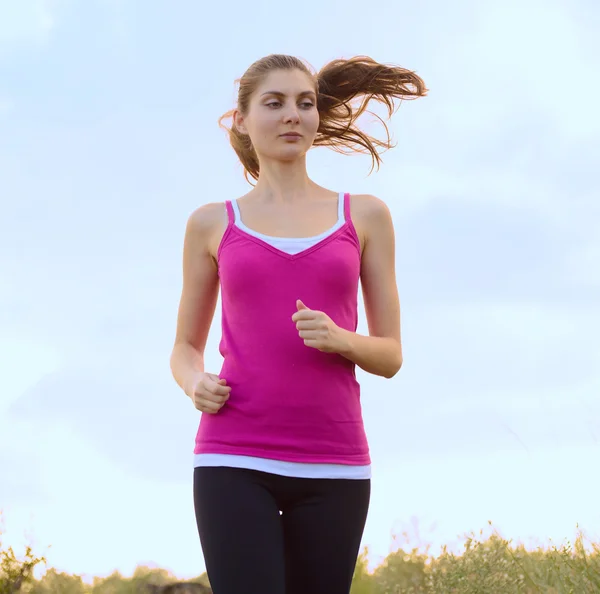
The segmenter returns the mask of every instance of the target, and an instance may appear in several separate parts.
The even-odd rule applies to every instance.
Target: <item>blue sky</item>
[[[419,524],[421,537],[437,546],[493,522],[505,536],[523,540],[573,537],[578,521],[590,536],[600,541],[597,472],[600,438],[600,185],[597,174],[600,147],[599,6],[591,0],[548,0],[387,2],[370,11],[355,0],[276,5],[269,2],[216,5],[184,0],[174,3],[115,0],[0,0],[0,509],[4,511],[5,543],[33,542],[53,566],[72,573],[106,575],[116,568],[129,575],[137,563],[154,563],[187,578],[204,571],[191,503],[192,448],[199,415],[171,379],[169,367],[181,281],[181,251],[187,215],[203,203],[235,198],[250,189],[216,119],[234,105],[235,81],[254,60],[273,52],[302,56],[317,69],[331,59],[361,54],[416,70],[431,89],[428,98],[403,104],[390,125],[398,147],[384,155],[383,169],[368,177],[370,162],[366,156],[345,157],[319,147],[309,154],[309,174],[331,190],[374,194],[387,201],[395,222],[405,364],[393,381],[361,375],[364,415],[373,455],[373,498],[364,539],[376,563],[392,546],[391,535]],[[217,313],[207,348],[207,369],[218,372],[219,317]],[[363,311],[359,331],[367,332]]]

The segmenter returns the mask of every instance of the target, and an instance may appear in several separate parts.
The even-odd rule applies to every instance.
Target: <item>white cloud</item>
[[[477,7],[476,26],[456,44],[456,51],[449,50],[441,60],[442,66],[450,62],[460,65],[460,72],[450,68],[444,75],[452,77],[452,93],[458,86],[465,91],[457,96],[462,106],[470,108],[463,114],[467,118],[450,119],[464,130],[464,120],[468,119],[471,130],[476,131],[496,117],[501,126],[507,105],[529,105],[539,112],[554,116],[562,136],[569,141],[586,139],[600,132],[600,120],[590,121],[588,116],[596,113],[595,103],[600,84],[585,41],[592,43],[592,32],[585,20],[576,17],[576,13],[569,4],[558,0],[510,0],[501,3],[480,3]]]
[[[37,429],[36,476],[14,477],[13,482],[39,479],[43,491],[38,498],[3,500],[3,508],[6,518],[5,544],[15,546],[19,554],[30,539],[23,536],[23,531],[30,533],[36,553],[46,555],[49,566],[71,573],[100,576],[110,574],[115,568],[130,576],[137,564],[154,563],[173,571],[179,576],[192,577],[199,574],[203,568],[191,497],[192,456],[187,457],[188,464],[180,471],[178,484],[140,478],[116,466],[89,444],[77,437],[66,424],[56,422]],[[165,514],[156,513],[164,504],[169,511]]]
[[[127,20],[125,12],[125,8],[123,0],[103,0],[103,3],[111,15],[113,31],[118,40],[122,43],[126,42],[128,38],[128,31]]]
[[[0,377],[2,377],[2,390],[0,394],[0,413],[6,408],[24,392],[32,387],[47,374],[53,372],[59,367],[61,356],[54,346],[43,341],[39,336],[29,338],[3,325],[2,336],[0,343]]]
[[[6,0],[0,2],[0,49],[23,43],[36,43],[45,41],[56,24],[50,7],[50,0],[24,0],[14,1]]]
[[[0,116],[4,115],[8,113],[13,109],[14,105],[14,104],[10,98],[6,97],[0,96]]]
[[[455,26],[452,40],[438,41],[444,48],[422,66],[422,73],[431,92],[427,98],[402,107],[392,123],[400,146],[384,157],[386,165],[372,182],[384,188],[394,187],[402,179],[402,207],[417,210],[439,196],[470,206],[474,203],[494,202],[514,211],[526,211],[555,225],[567,219],[569,223],[595,200],[595,178],[589,155],[600,154],[600,120],[597,116],[596,98],[600,92],[600,79],[592,56],[599,53],[590,22],[581,18],[569,3],[552,0],[509,1],[502,3],[478,3],[468,13],[470,26]],[[571,172],[574,168],[579,172],[575,179]],[[577,185],[577,179],[587,182],[582,186]]]
[[[572,251],[568,256],[565,266],[565,274],[570,280],[575,282],[584,287],[591,288],[600,289],[600,238],[595,236],[584,242]],[[600,217],[596,217],[596,222],[600,221]]]

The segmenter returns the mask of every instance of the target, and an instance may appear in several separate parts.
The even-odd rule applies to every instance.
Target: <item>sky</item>
[[[373,458],[373,494],[363,542],[371,550],[371,567],[403,541],[457,545],[466,532],[485,530],[490,520],[503,536],[534,545],[574,538],[578,524],[589,538],[600,542],[597,468],[600,452],[600,187],[597,171],[600,154],[600,41],[600,5],[593,0],[531,0],[385,1],[375,10],[356,0],[278,4],[265,1],[220,5],[183,0],[169,5],[153,0],[0,0],[0,505],[4,542],[22,550],[26,543],[48,558],[48,566],[86,577],[107,575],[116,569],[130,576],[137,564],[154,564],[187,579],[205,571],[192,504],[193,443],[200,414],[172,380],[169,364],[181,287],[181,258],[186,218],[201,204],[239,197],[251,189],[217,119],[235,105],[236,80],[254,60],[274,52],[297,55],[318,69],[333,59],[362,55],[417,71],[430,89],[428,97],[403,103],[389,125],[397,147],[383,155],[383,167],[369,176],[369,157],[340,155],[321,147],[308,153],[309,175],[331,190],[374,194],[388,203],[395,224],[404,365],[391,381],[360,372],[364,418]],[[220,315],[218,309],[206,350],[206,369],[218,373]],[[361,304],[359,332],[368,332]]]

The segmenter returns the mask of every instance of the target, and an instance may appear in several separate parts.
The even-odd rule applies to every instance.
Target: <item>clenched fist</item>
[[[323,352],[336,353],[342,353],[347,346],[346,331],[335,324],[328,315],[321,311],[313,310],[309,309],[301,300],[297,300],[296,305],[298,311],[292,315],[292,321],[295,322],[300,338],[304,340],[304,344],[309,347],[318,349]]]
[[[192,385],[187,393],[192,400],[196,409],[204,413],[215,414],[220,410],[228,399],[231,389],[227,384],[226,379],[220,379],[217,375],[209,373],[200,373],[193,381]]]

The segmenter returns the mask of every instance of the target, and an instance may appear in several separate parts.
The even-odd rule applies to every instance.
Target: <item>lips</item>
[[[291,133],[286,133],[281,135],[281,136],[288,137],[300,137],[302,136],[298,133],[290,132]]]

